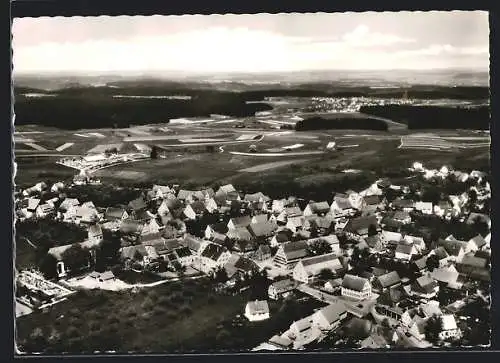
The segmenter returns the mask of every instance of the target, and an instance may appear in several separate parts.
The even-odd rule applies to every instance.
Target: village
[[[17,234],[45,223],[81,231],[82,240],[38,248],[37,264],[17,272],[16,315],[28,317],[34,311],[45,311],[48,306],[72,299],[72,293],[77,290],[155,289],[158,285],[209,277],[215,292],[221,294],[241,294],[250,288],[259,291],[241,307],[240,317],[257,326],[273,316],[271,305],[276,301],[306,297],[319,303],[311,312],[289,322],[288,329],[264,337],[254,349],[260,351],[283,350],[354,348],[381,349],[397,347],[411,348],[487,344],[477,335],[489,333],[489,319],[479,314],[481,309],[489,311],[490,297],[491,220],[489,216],[490,191],[489,176],[481,171],[463,172],[446,165],[439,169],[428,169],[418,161],[408,168],[412,175],[406,184],[393,184],[389,178],[380,178],[364,190],[332,191],[332,200],[312,201],[293,196],[273,200],[260,191],[245,194],[230,184],[193,190],[183,189],[182,185],[154,185],[149,188],[135,188],[136,196],[124,204],[123,200],[107,206],[96,206],[99,198],[78,197],[79,188],[91,188],[102,184],[84,173],[79,173],[71,183],[57,182],[51,185],[43,182],[15,193]],[[39,241],[23,235],[25,242],[36,247]]]

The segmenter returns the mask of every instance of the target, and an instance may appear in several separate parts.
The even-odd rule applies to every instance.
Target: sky
[[[278,14],[153,16],[15,18],[13,24],[13,57],[14,73],[51,72],[157,72],[166,71],[199,72],[270,72],[312,70],[376,70],[409,69],[421,70],[455,68],[489,70],[489,29],[487,12],[477,11],[472,12],[454,11],[450,12],[399,12]]]

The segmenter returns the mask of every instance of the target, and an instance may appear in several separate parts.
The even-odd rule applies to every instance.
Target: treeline
[[[209,92],[205,94],[197,94],[192,100],[137,98],[115,98],[110,95],[98,94],[91,94],[86,91],[75,89],[65,91],[57,96],[32,98],[17,96],[15,105],[16,125],[35,124],[70,129],[116,127],[124,127],[154,123],[165,123],[174,118],[185,117],[207,117],[211,114],[224,114],[235,117],[245,117],[253,115],[259,111],[265,111],[273,108],[269,105],[261,103],[246,104],[245,99],[237,94]]]
[[[484,130],[489,129],[490,118],[488,106],[470,107],[430,106],[394,105],[376,105],[372,106],[362,106],[360,112],[365,114],[389,118],[397,122],[405,123],[409,129],[479,129]]]
[[[295,126],[296,131],[322,130],[325,129],[362,129],[375,130],[388,131],[388,125],[383,121],[377,119],[365,118],[351,118],[353,117],[345,118],[340,117],[338,118],[333,118],[314,117],[306,119],[297,122]]]

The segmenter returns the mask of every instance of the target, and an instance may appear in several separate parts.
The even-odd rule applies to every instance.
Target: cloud
[[[416,56],[444,56],[449,55],[456,56],[465,55],[463,56],[489,55],[489,46],[463,47],[459,47],[453,46],[449,44],[433,44],[429,46],[424,48],[411,50],[404,50],[397,52],[397,55],[401,57]]]
[[[342,36],[342,41],[346,43],[350,46],[357,47],[364,47],[387,46],[395,44],[404,43],[410,43],[415,42],[416,39],[399,37],[399,36],[391,34],[387,34],[376,32],[371,31],[368,26],[364,25],[360,25],[352,31],[347,33]]]

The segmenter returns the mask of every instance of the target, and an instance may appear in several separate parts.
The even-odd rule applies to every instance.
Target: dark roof
[[[267,245],[260,245],[258,248],[258,252],[263,255],[267,255],[271,254],[271,250],[269,246]]]
[[[393,219],[396,220],[404,220],[410,217],[410,214],[408,212],[402,211],[395,211],[397,212],[393,215]]]
[[[446,251],[449,255],[455,256],[459,256],[460,250],[465,250],[466,244],[466,242],[454,240],[447,240],[439,239],[438,242],[438,246],[442,246]]]
[[[230,229],[227,233],[227,236],[232,239],[234,239],[242,241],[248,241],[252,240],[252,236],[250,232],[247,227],[238,227],[234,229]]]
[[[199,201],[196,201],[190,204],[190,205],[193,210],[196,214],[200,214],[206,211],[207,210],[205,205],[203,202]]]
[[[277,225],[271,222],[264,222],[262,223],[258,223],[250,224],[248,228],[251,234],[256,237],[263,237],[272,235],[272,233],[276,230],[277,226]]]
[[[219,260],[218,259],[226,249],[222,246],[213,243],[209,243],[204,249],[201,255],[205,257],[209,258],[215,261]]]
[[[408,199],[403,199],[397,198],[392,202],[392,206],[398,208],[411,208],[415,206],[415,201]]]
[[[203,241],[195,237],[187,235],[181,242],[181,244],[187,247],[191,250],[197,252],[198,252],[203,242]]]
[[[486,243],[485,239],[479,234],[478,235],[471,239],[471,240],[478,248],[482,248]]]
[[[238,270],[246,272],[258,271],[259,269],[258,265],[253,261],[249,259],[244,257],[241,257],[236,261],[235,266]]]
[[[98,224],[94,224],[89,226],[88,233],[89,238],[93,237],[102,236],[102,230],[100,225]]]
[[[354,233],[359,233],[363,234],[366,233],[365,230],[367,231],[370,225],[375,225],[373,226],[378,227],[378,224],[376,216],[364,216],[355,218],[349,220],[344,230]]]
[[[290,241],[290,234],[292,233],[288,233],[284,231],[279,231],[281,232],[276,233],[275,238],[276,236],[276,241],[279,243],[284,243]]]
[[[304,267],[329,261],[335,260],[339,259],[338,258],[335,253],[330,253],[328,254],[320,255],[306,258],[302,260],[301,261],[301,262]],[[340,266],[340,261],[339,264]]]
[[[191,250],[187,247],[179,247],[174,250],[178,257],[180,258],[190,256],[192,255]]]
[[[255,250],[257,246],[256,245],[253,241],[240,239],[236,241],[233,246],[233,249],[240,252],[248,252],[253,251]]]
[[[125,211],[123,208],[108,207],[105,212],[105,218],[113,220],[114,219],[121,219]]]
[[[141,232],[144,226],[143,222],[135,220],[129,219],[125,219],[120,226],[120,230],[122,233],[131,234],[137,234]]]
[[[425,256],[419,259],[414,261],[414,263],[418,269],[419,271],[425,269],[427,267],[426,263],[428,256]]]
[[[391,287],[392,286],[400,283],[401,281],[399,274],[395,271],[392,271],[384,275],[377,277],[378,280],[380,284],[383,288]]]
[[[399,243],[396,248],[396,252],[399,253],[410,255],[412,250],[413,246],[412,244],[403,243]]]
[[[487,266],[487,261],[486,259],[474,256],[464,256],[461,262],[462,265],[466,265],[475,267],[479,267],[483,268]]]
[[[377,195],[369,195],[371,196],[366,196],[365,195],[364,200],[367,205],[376,205],[381,203],[382,199],[382,197]]]
[[[418,288],[425,291],[426,292],[432,292],[433,290],[437,285],[437,284],[434,280],[427,276],[422,276],[418,278],[417,278],[415,282],[417,288]]]
[[[210,228],[214,231],[223,234],[227,233],[228,231],[227,223],[221,222],[218,223],[210,225]]]
[[[284,252],[287,257],[288,260],[293,260],[305,257],[308,255],[308,250],[307,252],[308,245],[306,241],[297,241],[295,242],[289,242],[285,243],[282,245],[283,249]]]
[[[326,201],[322,201],[324,202],[319,202],[309,203],[309,206],[313,213],[317,213],[318,214],[323,213],[327,213],[330,209],[330,207]]]
[[[231,220],[235,227],[246,227],[250,225],[251,223],[251,217],[249,216],[243,216],[239,217],[231,218]]]
[[[132,209],[135,210],[139,210],[147,208],[147,204],[143,197],[139,197],[129,202],[128,206]]]
[[[447,252],[444,247],[441,246],[434,249],[434,254],[441,260],[447,258],[449,256]]]
[[[365,279],[358,276],[352,275],[346,274],[348,275],[345,275],[343,280],[342,283],[342,287],[349,289],[349,290],[362,291],[365,285],[368,280]]]

